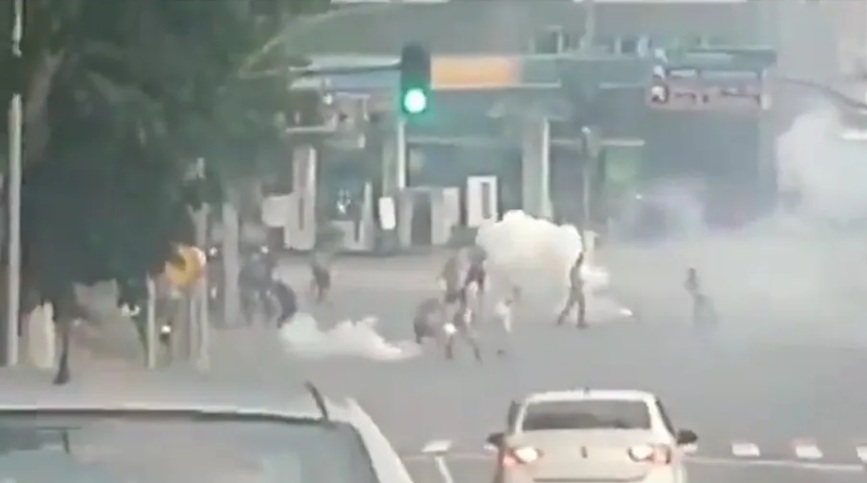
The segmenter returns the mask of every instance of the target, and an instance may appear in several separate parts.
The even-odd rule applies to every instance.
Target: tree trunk
[[[30,80],[25,94],[24,115],[24,143],[25,151],[23,159],[25,163],[39,162],[43,157],[49,141],[51,132],[48,116],[48,102],[54,79],[65,57],[65,51],[54,53],[46,52],[40,60]]]

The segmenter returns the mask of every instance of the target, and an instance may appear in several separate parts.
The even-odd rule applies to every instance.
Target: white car
[[[658,397],[644,391],[579,389],[531,394],[520,402],[513,402],[509,410],[506,432],[489,435],[488,443],[498,449],[493,483],[525,483],[579,481],[586,482],[687,483],[687,473],[684,463],[684,447],[694,444],[698,438],[693,431],[675,429]]]
[[[0,379],[0,481],[59,482],[208,482],[413,483],[404,463],[369,416],[352,400],[337,402],[325,399],[314,386],[288,383],[273,390],[261,384],[223,383],[199,376],[174,377],[164,373],[140,377],[108,377],[102,380],[75,380],[65,387],[52,386],[42,378],[3,373]]]

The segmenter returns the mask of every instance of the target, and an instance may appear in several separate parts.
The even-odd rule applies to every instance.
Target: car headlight
[[[531,447],[520,447],[508,450],[503,455],[501,463],[503,467],[510,467],[518,465],[524,465],[533,463],[539,460],[542,456],[542,452],[535,448]]]
[[[535,448],[529,447],[524,447],[520,448],[512,449],[512,454],[520,461],[523,463],[530,463],[535,461],[541,458],[541,452]]]

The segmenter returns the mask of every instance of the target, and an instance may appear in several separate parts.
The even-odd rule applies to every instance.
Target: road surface
[[[439,481],[431,462],[417,454],[424,443],[435,438],[454,441],[450,462],[459,482],[485,481],[490,475],[490,455],[482,448],[486,435],[502,428],[508,401],[529,391],[571,387],[640,388],[660,394],[677,426],[695,430],[701,439],[689,463],[693,481],[709,482],[754,481],[763,483],[813,481],[855,482],[865,479],[858,451],[867,456],[867,391],[860,385],[867,362],[864,321],[858,318],[867,301],[842,280],[848,268],[839,249],[821,255],[837,264],[817,281],[816,260],[807,260],[801,251],[760,267],[754,258],[739,259],[741,276],[719,265],[736,263],[731,254],[710,256],[709,260],[660,249],[653,250],[663,261],[624,254],[610,261],[616,278],[626,280],[617,290],[643,316],[640,321],[598,325],[587,331],[552,326],[550,312],[531,308],[519,313],[514,354],[499,360],[488,346],[489,359],[480,365],[465,350],[450,364],[432,349],[417,361],[382,363],[353,360],[293,364],[292,371],[303,371],[333,393],[356,396],[402,453],[421,482]],[[378,315],[385,336],[406,340],[411,334],[409,322],[415,302],[434,290],[434,266],[396,261],[374,264],[347,262],[337,283],[334,306],[319,311],[322,321],[351,316]],[[687,305],[680,292],[681,269],[691,264],[726,275],[716,279],[724,322],[714,333],[699,333],[686,322]],[[815,286],[838,298],[825,300],[824,313]],[[752,270],[774,287],[762,287],[747,275]],[[763,260],[773,260],[774,246],[763,246]],[[791,260],[811,269],[810,273],[796,273]],[[737,298],[735,294],[759,290],[759,296]],[[798,311],[780,306],[795,299]],[[298,284],[301,272],[287,274]],[[798,285],[797,277],[804,277],[811,283]]]

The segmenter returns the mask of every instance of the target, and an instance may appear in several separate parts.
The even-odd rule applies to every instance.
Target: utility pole
[[[581,116],[585,123],[581,126],[582,149],[581,147],[582,165],[582,224],[581,228],[582,244],[586,247],[589,238],[586,233],[590,228],[591,216],[592,212],[591,207],[592,200],[591,193],[595,161],[591,158],[590,141],[593,127],[587,125],[586,123],[596,121],[588,119],[586,114]],[[596,5],[595,0],[584,0],[584,30],[580,45],[582,58],[586,59],[591,57],[594,53],[596,33]],[[590,89],[585,87],[585,98],[584,107],[588,109],[593,101],[588,96]],[[595,86],[591,89],[595,91]]]
[[[8,193],[9,220],[8,233],[8,251],[6,335],[6,365],[11,366],[17,365],[19,361],[19,337],[21,262],[21,203],[22,161],[23,101],[21,91],[22,86],[17,83],[9,110],[9,170]],[[23,0],[14,0],[14,21],[11,39],[15,70],[13,76],[17,79],[21,78],[20,69],[23,63],[21,45],[23,34]]]
[[[596,5],[595,0],[583,0],[584,8],[584,30],[580,46],[583,54],[592,54],[595,43],[596,33]]]

